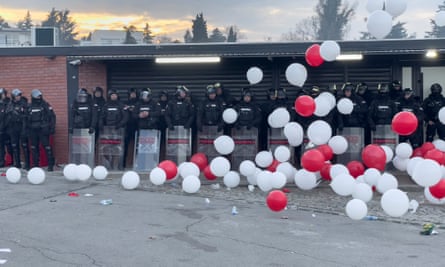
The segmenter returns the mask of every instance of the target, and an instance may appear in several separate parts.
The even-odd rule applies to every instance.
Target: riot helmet
[[[401,85],[400,81],[396,80],[394,80],[391,85],[392,89],[397,91],[400,90],[401,90]]]
[[[278,96],[278,94],[277,90],[273,88],[269,88],[268,91],[268,98],[271,100],[276,100]]]
[[[222,95],[223,93],[224,88],[223,85],[219,82],[218,82],[213,85],[216,90],[216,94],[218,95]]]
[[[176,93],[176,97],[182,99],[183,99],[187,96],[189,92],[188,88],[183,85],[179,85],[178,87],[177,85]]]
[[[404,91],[404,98],[407,99],[411,97],[413,93],[413,89],[409,88],[406,88],[402,91]]]
[[[314,86],[310,89],[309,93],[311,97],[317,97],[320,93],[320,88],[318,86]]]
[[[436,83],[432,84],[430,89],[432,94],[434,94],[438,95],[442,93],[442,88],[440,84],[439,83]]]
[[[245,102],[250,102],[253,96],[253,92],[247,87],[248,88],[243,88],[242,91],[242,100]]]
[[[149,88],[145,88],[140,94],[140,99],[144,101],[148,101],[147,102],[151,99],[152,93],[151,89]]]
[[[103,89],[100,87],[95,87],[94,91],[93,92],[95,98],[102,98],[103,96]]]
[[[109,89],[107,93],[108,93],[108,99],[114,101],[116,101],[118,98],[118,94],[116,89]]]
[[[343,95],[346,97],[350,97],[352,95],[354,88],[353,84],[349,82],[348,82],[344,84],[343,83],[342,89]]]
[[[138,98],[138,94],[136,93],[138,93],[136,88],[130,88],[128,95],[128,99],[136,99]]]
[[[167,90],[163,90],[159,93],[159,97],[160,101],[164,102],[168,101],[168,97],[169,95]]]
[[[81,90],[80,88],[77,94],[77,102],[82,103],[86,103],[88,100],[88,93],[86,89],[85,88],[81,88]]]
[[[6,98],[7,94],[7,92],[5,88],[0,88],[0,99],[2,99]]]
[[[379,95],[387,95],[389,92],[389,88],[388,84],[384,83],[383,84],[379,84],[378,87],[378,91]]]
[[[11,95],[14,97],[20,96],[22,95],[22,91],[20,89],[16,88],[12,90]]]
[[[357,86],[356,90],[357,94],[362,95],[364,95],[366,92],[368,88],[367,84],[364,82],[360,82],[362,83],[357,84]]]
[[[40,90],[38,89],[34,89],[31,91],[31,95],[32,99],[40,99],[42,98],[42,94]]]
[[[287,93],[285,88],[279,87],[281,88],[279,88],[275,91],[277,91],[276,95],[277,93],[277,97],[279,100],[283,100],[287,99]]]

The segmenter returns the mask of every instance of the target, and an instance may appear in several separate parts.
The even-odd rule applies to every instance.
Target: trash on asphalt
[[[250,184],[248,185],[248,189],[251,193],[252,192],[255,190],[255,186]]]
[[[207,206],[211,203],[210,202],[209,198],[205,198],[205,202]]]
[[[411,210],[410,213],[414,214],[417,210],[419,206],[419,205],[418,201],[414,200],[411,200],[409,203],[409,209]]]
[[[56,202],[58,201],[54,199],[50,199],[52,200],[49,200],[49,202]]]
[[[316,216],[316,214],[312,214],[312,217],[315,218]]]
[[[237,215],[238,213],[236,206],[233,206],[232,211],[231,210],[232,215]]]
[[[368,215],[364,217],[364,220],[374,221],[378,220],[378,217],[373,215]]]
[[[214,190],[219,189],[220,189],[220,184],[218,183],[214,184],[211,184],[210,188],[211,186],[211,189],[216,189]]]
[[[111,205],[113,203],[112,200],[113,199],[103,199],[105,200],[102,200],[101,199],[100,204],[105,205]]]
[[[67,194],[69,195],[67,196],[74,197],[79,197],[79,194],[75,192],[71,192]]]
[[[281,219],[289,219],[289,217],[287,216],[281,216]]]
[[[423,235],[437,235],[438,233],[435,229],[435,224],[431,223],[425,223],[424,225],[423,223],[422,231],[420,231],[420,234]]]
[[[88,193],[84,194],[85,197],[89,197],[94,196],[94,195],[90,193]]]

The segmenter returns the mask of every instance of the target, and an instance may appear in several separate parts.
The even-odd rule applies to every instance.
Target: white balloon
[[[384,0],[368,0],[366,6],[367,11],[370,13],[371,13],[377,10],[383,10],[384,4]]]
[[[70,181],[74,181],[77,180],[77,165],[75,164],[70,163],[70,164],[65,165],[63,169],[63,174],[66,179]]]
[[[9,183],[14,183],[14,184],[19,182],[21,178],[21,173],[19,169],[15,167],[10,167],[6,172],[6,179],[7,179]]]
[[[273,156],[271,152],[269,151],[261,151],[256,155],[255,160],[256,164],[260,167],[262,168],[266,168],[272,164],[273,160]]]
[[[384,38],[391,32],[392,28],[392,17],[388,12],[381,10],[376,10],[369,15],[367,22],[367,28],[369,33],[373,36],[378,39],[382,39]]]
[[[363,200],[359,199],[353,199],[349,201],[348,202],[345,209],[345,210],[348,217],[354,220],[361,220],[367,215],[368,211],[367,205],[366,204]]]
[[[442,175],[442,171],[440,166],[436,161],[428,159],[425,159],[417,164],[414,170],[412,177],[415,182],[419,185],[424,187],[428,187],[432,186],[436,184],[440,181]]]
[[[377,191],[383,194],[387,191],[391,189],[397,189],[398,187],[398,180],[393,175],[386,172],[382,174],[379,179],[376,186]]]
[[[240,183],[240,178],[239,174],[235,171],[229,171],[228,173],[224,175],[223,181],[225,186],[229,188],[233,188],[237,187]]]
[[[190,162],[183,162],[185,163],[181,164],[181,168],[179,170],[180,175],[183,179],[184,178],[188,176],[199,176],[200,172],[200,170],[198,166],[194,163]],[[213,171],[212,172],[213,174]]]
[[[76,169],[77,173],[77,179],[81,181],[86,181],[91,177],[92,171],[90,167],[88,165],[84,164],[79,164]]]
[[[214,140],[214,145],[215,149],[218,153],[222,155],[226,155],[230,154],[234,151],[235,145],[234,141],[230,136],[224,135],[222,135],[220,136]],[[194,175],[197,176],[199,176],[199,172],[198,175]]]
[[[288,140],[288,141],[290,145],[295,147],[301,145],[304,139],[304,132],[302,127],[299,123],[293,122],[289,122],[284,128],[284,134]]]
[[[339,112],[340,113],[344,115],[348,115],[352,113],[354,106],[353,102],[348,98],[343,98],[339,100],[337,104],[337,108]]]
[[[257,184],[260,189],[264,192],[268,192],[269,191],[273,188],[271,180],[272,180],[272,172],[265,170],[267,171],[262,171],[258,174],[257,179]]]
[[[396,17],[404,13],[407,8],[407,1],[405,0],[385,0],[385,11],[386,11],[394,17]]]
[[[285,174],[284,174],[280,172],[273,172],[272,175],[271,184],[273,188],[279,189],[283,188],[286,184],[287,180]]]
[[[257,67],[252,67],[248,69],[247,74],[247,79],[251,85],[256,84],[262,81],[263,77],[263,73],[261,69]]]
[[[137,188],[139,186],[140,182],[140,178],[138,173],[134,171],[128,171],[124,173],[121,179],[121,184],[125,190],[133,190]]]
[[[288,147],[286,146],[281,145],[281,146],[276,147],[274,153],[274,157],[280,162],[285,162],[289,160],[291,156],[291,153]]]
[[[439,151],[445,152],[445,141],[441,139],[437,139],[432,142],[436,149],[441,150]]]
[[[323,59],[328,62],[333,61],[337,60],[336,59],[340,54],[340,47],[338,43],[334,41],[325,41],[321,44],[320,49],[320,54]]]
[[[371,186],[376,186],[378,181],[379,180],[381,175],[380,171],[374,168],[370,168],[366,170],[364,174],[364,178],[366,183]]]
[[[364,178],[364,174],[363,174],[361,175],[360,175],[355,178],[357,183],[365,183],[366,185],[366,182]]]
[[[150,171],[149,178],[151,182],[155,185],[161,185],[165,183],[166,179],[167,176],[165,171],[162,168],[156,167]]]
[[[328,143],[329,140],[332,136],[332,130],[330,125],[326,122],[322,120],[316,120],[309,125],[307,132],[308,137],[310,141],[316,145],[320,145]]]
[[[280,172],[284,174],[287,182],[291,182],[294,180],[294,176],[296,172],[295,168],[288,162],[283,162],[278,165],[276,169],[276,172]]]
[[[242,161],[239,167],[239,170],[241,174],[247,177],[248,176],[254,175],[256,171],[256,167],[254,162],[250,160],[246,160]]]
[[[328,92],[323,92],[316,98],[327,100],[325,101],[329,102],[329,110],[332,110],[336,105],[336,98],[332,93]]]
[[[438,115],[439,121],[443,124],[445,124],[445,107],[443,107],[439,110]]]
[[[410,159],[409,158],[407,165],[407,173],[411,176],[413,175],[415,167],[417,166],[417,164],[424,160],[423,158],[419,157],[414,157]]]
[[[343,196],[347,196],[352,194],[355,188],[356,181],[355,180],[350,174],[339,174],[331,181],[330,185],[334,192],[339,195]]]
[[[330,101],[326,98],[323,98],[317,97],[314,99],[315,105],[315,109],[314,114],[319,117],[324,117],[329,114],[329,113],[332,109],[330,105]]]
[[[425,187],[424,190],[424,195],[425,197],[430,203],[438,205],[443,204],[445,203],[445,198],[439,199],[433,196],[430,191],[429,188],[430,187]]]
[[[289,123],[290,119],[290,115],[287,109],[282,107],[276,109],[270,114],[268,118],[269,120],[269,124],[271,127],[272,128],[280,128],[285,127],[286,124]]]
[[[224,122],[228,124],[232,124],[235,123],[238,117],[238,114],[235,109],[231,108],[226,108],[228,109],[225,109],[222,115]]]
[[[409,206],[409,199],[406,193],[403,192],[398,189],[390,189],[384,193],[381,199],[381,206],[387,215],[394,217],[400,217],[404,215],[408,210]]]
[[[356,183],[354,190],[352,194],[352,197],[356,199],[360,199],[365,202],[368,202],[372,200],[373,194],[372,187],[365,183]]]
[[[348,142],[345,137],[339,135],[335,135],[337,136],[333,136],[328,142],[328,144],[332,149],[334,154],[339,155],[340,155],[346,152],[348,148]]]
[[[391,162],[394,156],[394,152],[393,152],[392,148],[388,147],[390,146],[384,145],[380,145],[383,150],[385,151],[386,157],[386,163],[387,163]]]
[[[392,161],[395,168],[401,171],[405,171],[407,170],[408,162],[409,164],[409,159],[399,158],[401,157],[396,156]]]
[[[291,63],[287,68],[285,72],[285,74],[287,81],[291,84],[295,86],[302,87],[306,81],[308,75],[305,66],[299,63]]]
[[[349,171],[347,167],[342,164],[335,164],[331,166],[330,171],[330,177],[333,179],[335,179],[335,177],[341,174],[349,174]]]
[[[301,169],[295,173],[294,180],[295,183],[300,189],[305,190],[311,190],[317,186],[317,180],[316,176],[314,172],[310,172],[304,169]]]
[[[437,26],[441,27],[445,26],[445,11],[440,11],[435,14],[434,22],[435,22]]]
[[[185,177],[182,183],[182,189],[184,192],[192,194],[198,192],[200,188],[201,184],[201,182],[197,176],[191,175],[186,177]]]
[[[410,158],[413,152],[412,146],[408,143],[404,142],[405,143],[399,143],[396,147],[395,152],[396,154],[399,158],[408,159]]]
[[[257,182],[257,178],[259,174],[262,170],[259,168],[257,168],[255,167],[256,170],[255,170],[254,174],[250,175],[246,177],[249,184],[253,185],[257,185],[258,184]]]
[[[35,185],[42,184],[45,180],[46,176],[44,170],[38,167],[33,167],[35,168],[30,169],[27,175],[27,178],[30,183]]]
[[[210,169],[213,174],[218,177],[223,177],[226,173],[230,171],[231,164],[230,164],[229,160],[224,157],[222,157],[220,156],[213,159],[210,164]]]
[[[96,166],[93,170],[93,177],[97,180],[103,180],[107,178],[108,173],[107,169],[103,166]]]

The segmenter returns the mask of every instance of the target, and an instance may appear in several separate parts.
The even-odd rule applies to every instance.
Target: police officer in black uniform
[[[109,126],[115,129],[123,129],[126,127],[128,119],[128,113],[125,108],[125,105],[120,101],[116,90],[111,88],[108,92],[108,101],[104,104],[99,120],[99,126],[101,129],[105,126]]]
[[[139,101],[138,92],[136,88],[130,88],[128,95],[128,98],[125,104],[125,109],[128,113],[128,121],[126,127],[125,139],[124,150],[124,167],[126,167],[126,161],[128,153],[129,147],[131,144],[132,139],[134,141],[136,131],[138,127],[138,123],[137,119],[133,115],[134,110]]]
[[[253,127],[257,128],[260,126],[262,117],[261,114],[261,110],[258,106],[253,99],[254,95],[250,88],[244,88],[242,91],[242,97],[239,103],[235,105],[235,110],[237,111],[238,115],[237,121],[236,121],[234,126],[238,129],[245,126],[248,131]]]
[[[393,117],[397,112],[397,108],[395,103],[390,97],[389,92],[389,88],[388,84],[383,84],[379,85],[379,89],[377,98],[370,104],[369,111],[368,121],[370,126],[371,131],[376,131],[376,125],[391,125]]]
[[[71,118],[69,121],[69,132],[73,134],[73,129],[89,129],[89,133],[91,134],[95,132],[95,128],[97,124],[97,115],[98,117],[97,111],[94,107],[93,102],[90,98],[89,94],[85,88],[81,88],[78,92],[75,100],[71,108]]]
[[[224,129],[224,124],[222,118],[222,114],[224,109],[222,101],[217,100],[216,90],[213,85],[208,85],[206,89],[206,99],[201,102],[198,106],[197,111],[197,127],[198,131],[202,132],[203,126],[218,126],[217,131],[220,132]]]
[[[33,160],[33,167],[39,166],[40,160],[40,151],[39,146],[41,143],[44,148],[48,161],[48,171],[53,171],[55,162],[52,149],[50,145],[50,135],[55,133],[56,116],[51,106],[43,99],[43,95],[39,89],[33,89],[31,93],[31,103],[28,108],[28,128],[30,132],[31,149]]]
[[[161,112],[161,107],[160,103],[156,103],[152,98],[152,92],[150,88],[145,88],[140,94],[140,101],[136,105],[133,112],[132,116],[136,119],[137,125],[137,129],[139,130],[143,129],[144,130],[148,129],[153,130],[159,130],[159,120]]]
[[[366,102],[362,97],[355,94],[355,89],[352,83],[347,83],[342,87],[343,96],[348,99],[352,101],[353,105],[353,109],[351,114],[344,114],[338,113],[338,129],[341,133],[344,127],[354,127],[365,128],[367,124],[367,116],[368,106]]]
[[[398,101],[402,99],[404,96],[404,91],[402,88],[400,81],[396,80],[395,80],[391,83],[390,88],[390,98],[394,101],[396,102],[396,107],[399,103]]]
[[[429,142],[433,141],[437,130],[437,133],[440,139],[445,140],[445,126],[439,121],[438,114],[439,110],[445,105],[445,99],[442,94],[442,86],[437,83],[433,83],[430,88],[430,94],[424,101],[422,105],[425,117],[424,119],[426,123],[426,141]]]
[[[184,86],[182,85],[177,87],[176,94],[175,93],[176,98],[171,100],[168,104],[166,108],[165,114],[165,118],[168,128],[172,131],[174,130],[174,126],[182,126],[186,129],[190,129],[193,124],[195,116],[195,109],[193,103],[187,98],[187,94],[189,94],[189,90]]]
[[[7,149],[9,154],[12,155],[12,148],[9,136],[6,131],[6,113],[7,107],[10,101],[10,100],[7,96],[7,92],[5,88],[0,88],[0,168],[5,166],[5,146]]]
[[[227,108],[233,107],[236,103],[235,99],[234,99],[230,93],[230,91],[226,90],[223,84],[219,82],[218,82],[214,84],[214,89],[215,87],[217,97],[219,101],[223,104],[224,109]]]
[[[97,131],[99,127],[98,123],[99,121],[99,117],[102,111],[103,107],[105,103],[105,100],[103,96],[103,89],[100,87],[95,87],[94,91],[93,92],[93,97],[92,99],[93,103],[93,107],[98,116],[97,124],[95,125],[96,131]],[[98,138],[98,134],[96,134],[96,138]]]
[[[414,149],[421,146],[422,142],[423,126],[423,107],[422,109],[420,98],[415,96],[411,88],[406,88],[402,91],[404,92],[404,96],[398,99],[398,112],[406,111],[411,112],[417,117],[418,121],[418,126],[415,132],[408,136],[399,136],[399,142],[404,142],[409,141],[411,145]]]

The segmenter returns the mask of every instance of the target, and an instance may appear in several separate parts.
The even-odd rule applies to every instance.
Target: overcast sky
[[[15,25],[18,19],[23,18],[28,9],[35,23],[40,23],[46,16],[53,6],[57,9],[69,9],[78,25],[81,34],[85,34],[96,29],[120,29],[127,25],[134,25],[140,28],[148,22],[155,34],[162,34],[182,40],[186,29],[191,29],[192,19],[202,11],[207,21],[209,32],[216,27],[222,29],[231,25],[236,25],[246,38],[242,41],[264,41],[269,38],[273,41],[280,41],[282,34],[294,29],[297,22],[314,14],[314,8],[319,1],[313,0],[262,0],[250,1],[228,0],[221,1],[201,0],[176,1],[169,0],[157,1],[143,0],[43,0],[0,0],[0,14],[10,25]],[[428,20],[433,19],[438,7],[445,0],[408,0],[408,7],[406,12],[395,20],[405,22],[409,34],[416,33],[417,38],[423,38],[426,31],[432,30]],[[357,3],[356,15],[353,19],[350,30],[345,39],[358,39],[361,31],[366,31],[365,19],[368,14],[365,7],[367,0],[346,0],[349,4]]]

